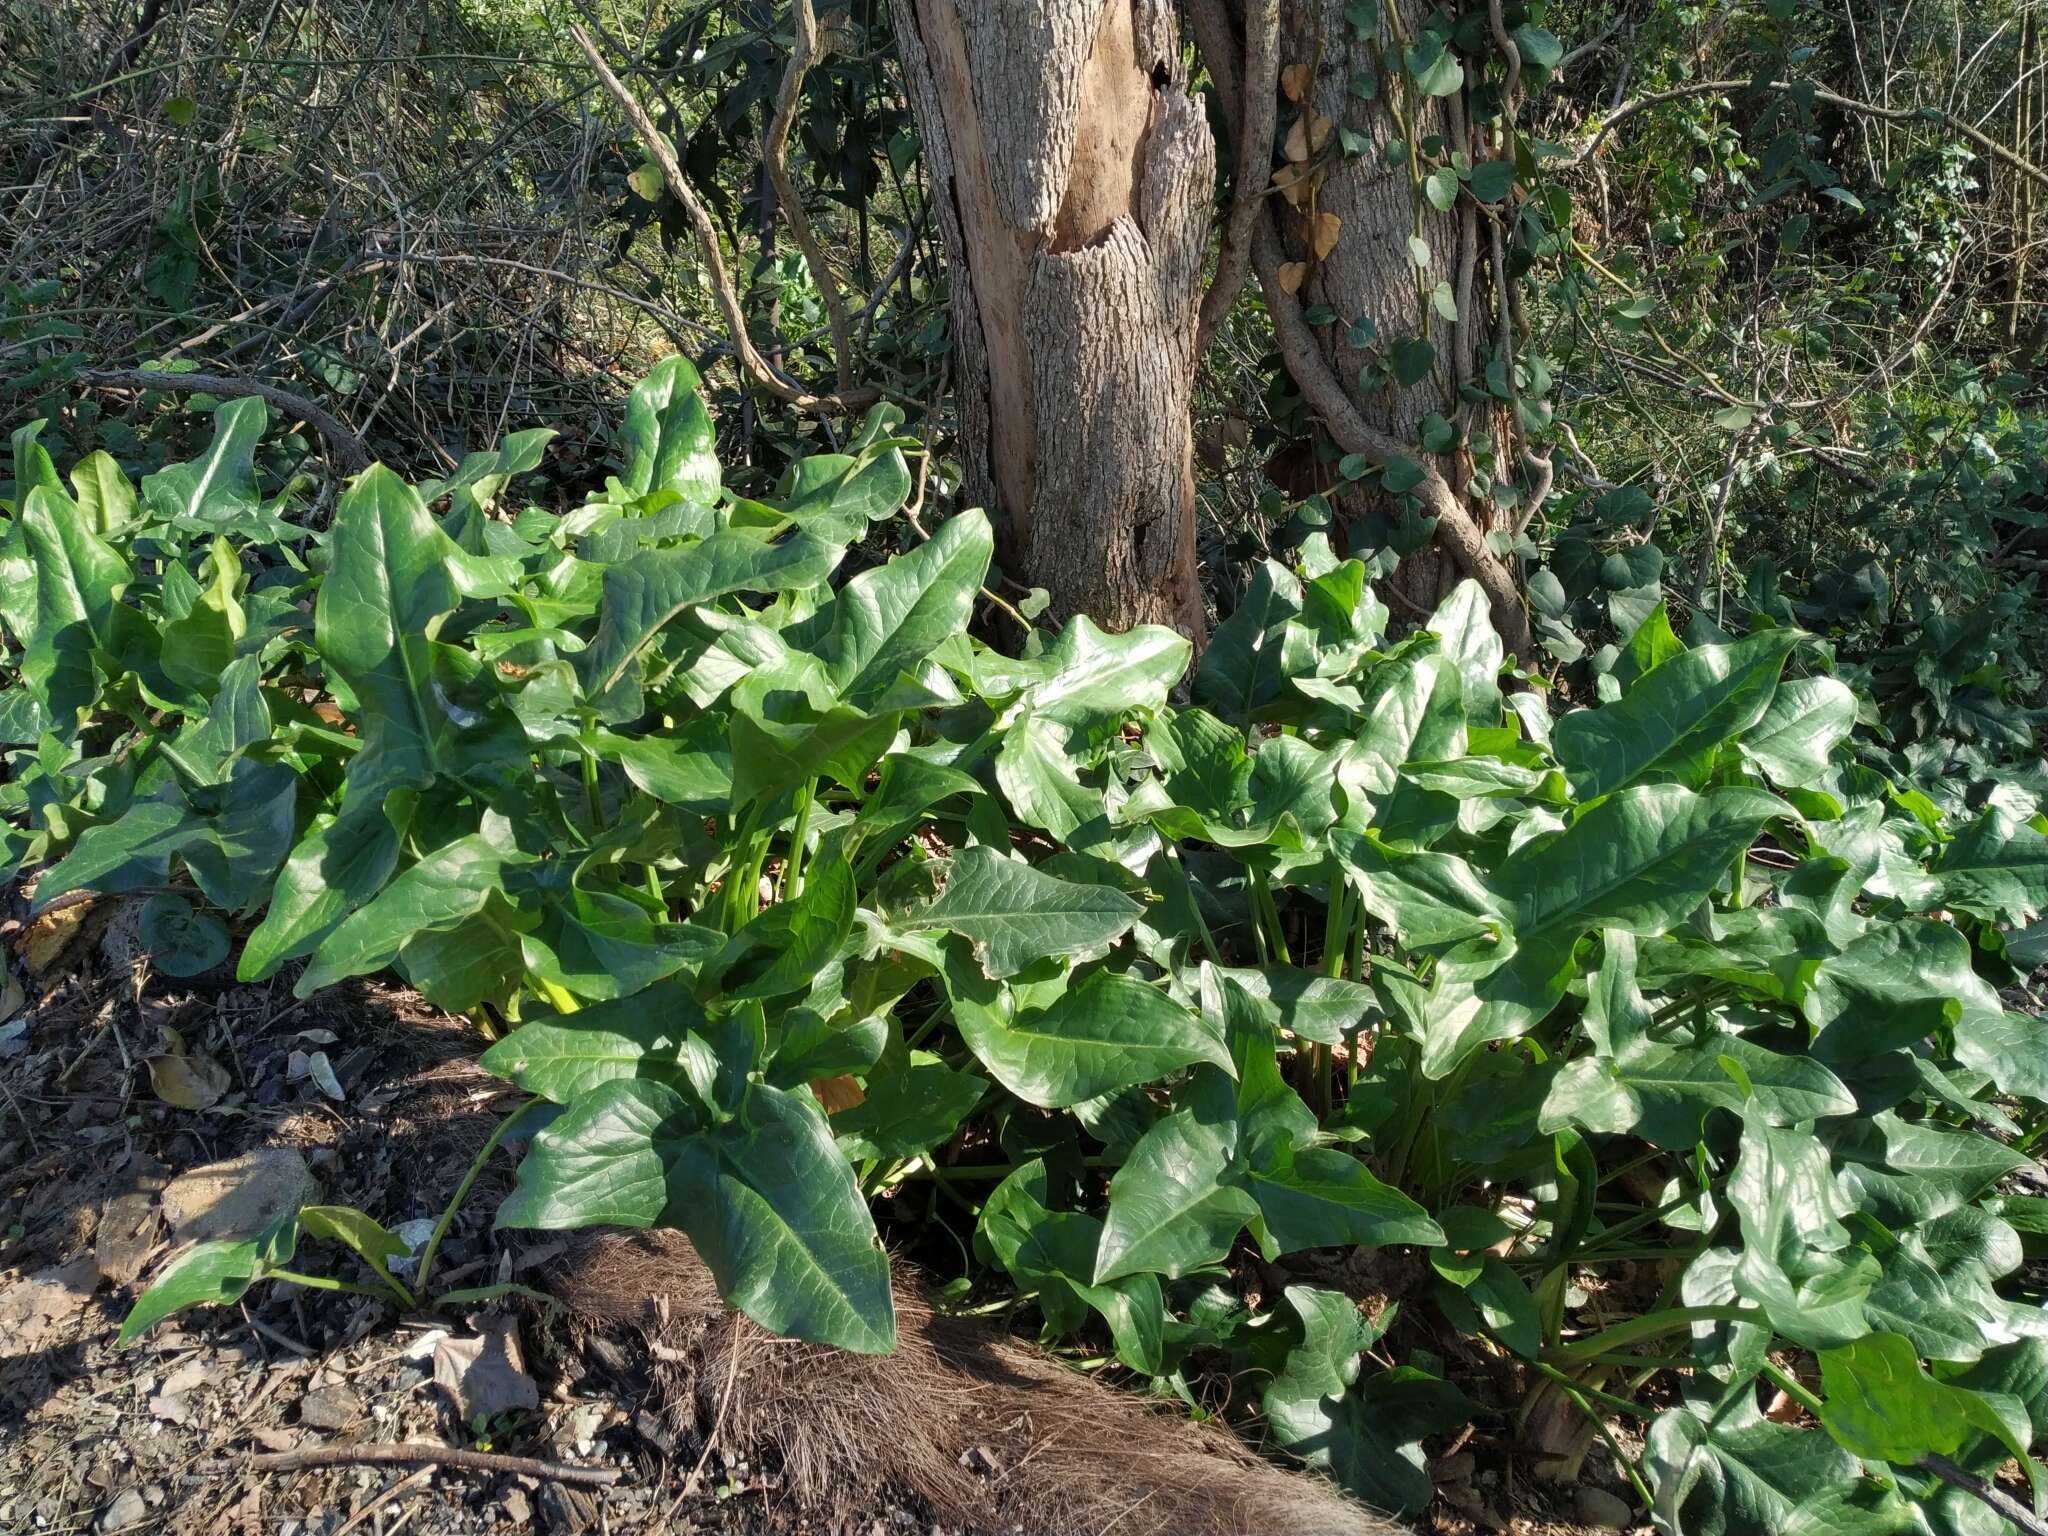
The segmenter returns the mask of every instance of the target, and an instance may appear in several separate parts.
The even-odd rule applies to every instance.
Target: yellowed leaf
[[[1312,79],[1311,69],[1307,64],[1296,63],[1284,67],[1280,72],[1279,78],[1282,91],[1288,100],[1298,102],[1306,96]]]
[[[218,1102],[231,1086],[231,1079],[226,1069],[208,1056],[170,1054],[150,1057],[147,1061],[153,1090],[163,1102],[182,1109],[203,1110]]]
[[[1317,211],[1310,245],[1317,261],[1325,260],[1337,245],[1342,222],[1335,214],[1325,211]]]
[[[1315,175],[1308,167],[1299,165],[1288,165],[1276,171],[1272,179],[1273,186],[1292,207],[1300,208],[1317,181]]]
[[[69,947],[96,904],[95,900],[88,899],[40,915],[33,920],[20,944],[21,953],[31,975],[43,981]]]
[[[856,1107],[864,1102],[864,1091],[859,1082],[849,1075],[842,1074],[812,1081],[810,1085],[812,1091],[827,1114],[836,1114]]]
[[[1281,289],[1290,294],[1297,293],[1305,281],[1308,271],[1307,262],[1296,261],[1284,263],[1279,267],[1277,275]]]

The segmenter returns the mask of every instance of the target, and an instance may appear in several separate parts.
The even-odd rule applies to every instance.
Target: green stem
[[[1537,1371],[1553,1381],[1576,1398],[1581,1396],[1595,1400],[1637,1418],[1650,1419],[1656,1416],[1654,1412],[1633,1401],[1605,1391],[1569,1376],[1552,1365],[1539,1360],[1530,1362]],[[1589,1418],[1596,1417],[1588,1413]]]
[[[543,1101],[533,1097],[500,1122],[472,1160],[461,1182],[442,1212],[422,1252],[415,1287],[417,1294],[425,1296],[437,1251],[450,1225],[491,1155],[514,1126]]]
[[[1697,1322],[1745,1322],[1768,1326],[1768,1315],[1760,1308],[1730,1304],[1672,1308],[1625,1320],[1586,1338],[1544,1350],[1545,1359],[1574,1364],[1597,1355],[1612,1353],[1632,1343],[1661,1336],[1687,1328]]]
[[[783,899],[790,900],[801,893],[808,825],[814,801],[816,780],[807,778],[799,788],[794,819],[790,835],[790,848],[785,867],[783,883]]]
[[[1794,1377],[1770,1360],[1765,1358],[1760,1367],[1760,1373],[1789,1397],[1803,1406],[1818,1419],[1824,1410],[1822,1401]]]
[[[287,1269],[266,1267],[261,1274],[265,1279],[289,1282],[307,1288],[363,1295],[387,1302],[394,1301],[394,1292],[324,1276],[312,1275]]]

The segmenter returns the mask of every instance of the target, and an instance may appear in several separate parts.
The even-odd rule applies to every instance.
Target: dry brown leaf
[[[1272,179],[1273,186],[1290,205],[1299,209],[1317,180],[1314,173],[1305,166],[1289,165],[1275,172]]]
[[[94,909],[95,900],[87,899],[54,911],[43,913],[32,921],[19,947],[31,975],[41,982],[63,956]]]
[[[812,1092],[828,1115],[836,1114],[864,1103],[865,1093],[859,1082],[849,1075],[841,1074],[812,1081],[810,1085]]]
[[[1297,163],[1307,161],[1312,154],[1320,153],[1329,141],[1334,125],[1330,119],[1309,111],[1299,115],[1288,133],[1284,146],[1285,159]]]
[[[1326,259],[1337,246],[1342,221],[1335,214],[1325,211],[1318,211],[1315,218],[1311,244],[1315,259],[1319,261]]]
[[[153,1091],[160,1100],[175,1107],[196,1111],[212,1107],[232,1087],[232,1080],[226,1068],[208,1056],[189,1054],[164,1054],[146,1058]]]
[[[179,1240],[256,1237],[302,1205],[318,1199],[320,1190],[302,1155],[290,1148],[256,1148],[237,1156],[190,1170],[173,1179],[162,1191],[163,1213]]]
[[[1297,293],[1303,284],[1308,273],[1308,266],[1306,262],[1295,261],[1281,264],[1277,274],[1279,283],[1283,291],[1292,294]]]
[[[39,1347],[46,1334],[85,1307],[101,1278],[91,1252],[83,1252],[61,1265],[43,1269],[0,1292],[0,1359],[27,1354]]]
[[[1283,67],[1279,77],[1281,89],[1288,100],[1298,102],[1305,98],[1312,79],[1312,73],[1309,65],[1297,63]]]
[[[539,1405],[538,1386],[524,1370],[516,1321],[508,1315],[497,1313],[483,1322],[480,1335],[472,1339],[443,1338],[434,1351],[434,1378],[456,1404],[465,1423],[473,1423],[480,1417],[487,1420],[507,1411],[536,1409]]]

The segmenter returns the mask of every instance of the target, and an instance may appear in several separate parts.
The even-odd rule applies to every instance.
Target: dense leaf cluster
[[[2037,1139],[2048,1094],[2048,1027],[2002,1001],[2017,973],[2004,931],[2048,907],[2048,820],[2008,795],[1959,815],[1857,758],[1859,696],[1791,626],[1689,647],[1654,609],[1609,668],[1608,703],[1557,715],[1511,671],[1471,585],[1397,636],[1361,565],[1311,537],[1293,567],[1269,561],[1197,664],[1171,631],[1106,634],[1082,618],[1008,656],[969,634],[993,546],[979,512],[856,572],[848,552],[892,541],[911,480],[885,410],[843,452],[798,462],[769,502],[725,492],[693,371],[671,359],[631,395],[619,475],[568,514],[497,505],[546,440],[526,432],[422,487],[373,467],[314,535],[262,498],[252,468],[261,404],[221,406],[211,449],[134,487],[104,454],[62,476],[25,429],[0,550],[9,866],[43,865],[38,902],[72,891],[175,890],[253,925],[238,961],[245,980],[300,962],[298,993],[392,967],[436,1003],[502,1025],[482,1060],[541,1106],[502,1225],[681,1227],[734,1303],[772,1329],[872,1352],[895,1342],[887,1266],[869,1201],[923,1187],[969,1213],[977,1268],[1033,1300],[1049,1339],[1100,1332],[1122,1365],[1185,1393],[1216,1368],[1250,1380],[1270,1438],[1390,1509],[1428,1498],[1421,1441],[1474,1411],[1431,1355],[1371,1365],[1388,1327],[1333,1287],[1296,1284],[1251,1306],[1229,1285],[1238,1259],[1381,1247],[1412,1253],[1445,1320],[1581,1403],[1617,1403],[1661,1371],[1646,1466],[1674,1530],[1974,1528],[1975,1512],[1913,1467],[1931,1452],[1983,1473],[2027,1449],[2048,1418],[2048,1317],[2022,1277],[2048,1202],[1999,1190]],[[349,1243],[391,1291],[389,1233],[321,1206],[261,1242],[201,1248],[145,1299],[129,1329],[278,1269],[301,1234]],[[1587,1286],[1643,1258],[1668,1261],[1669,1286],[1646,1312],[1588,1318]],[[213,942],[190,906],[157,915],[181,956]],[[1764,1417],[1759,1382],[1814,1407],[1806,1425]]]

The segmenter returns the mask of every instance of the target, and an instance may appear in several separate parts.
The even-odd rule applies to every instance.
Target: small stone
[[[360,1396],[345,1384],[311,1390],[300,1401],[300,1422],[309,1427],[330,1431],[339,1431],[355,1423],[363,1415],[364,1407]]]
[[[182,1240],[256,1237],[317,1196],[317,1186],[303,1158],[294,1149],[258,1148],[237,1157],[194,1169],[169,1182],[162,1194],[163,1210],[176,1236]]]
[[[1606,1490],[1590,1486],[1581,1486],[1575,1493],[1574,1502],[1577,1518],[1584,1524],[1604,1529],[1625,1530],[1635,1523],[1632,1508],[1628,1502]]]
[[[104,1509],[99,1520],[99,1529],[104,1532],[119,1531],[136,1525],[148,1518],[149,1512],[146,1500],[139,1489],[129,1488],[117,1495]]]

